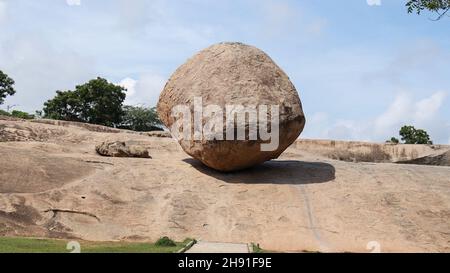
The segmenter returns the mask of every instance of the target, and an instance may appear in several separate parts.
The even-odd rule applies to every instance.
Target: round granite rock
[[[194,126],[195,122],[191,122],[190,137],[177,137],[178,141],[186,153],[214,169],[221,171],[230,171],[242,169],[276,158],[290,145],[296,140],[304,128],[305,120],[301,102],[294,86],[282,69],[265,53],[255,47],[239,43],[220,43],[205,49],[196,54],[176,70],[166,84],[160,96],[157,108],[160,119],[171,131],[172,135],[177,136],[172,127],[180,116],[174,115],[172,111],[175,106],[184,105],[189,107],[191,121],[194,121],[194,98],[201,98],[203,109],[209,105],[219,106],[223,111],[223,126],[215,129],[223,134],[223,138],[210,139],[194,137]],[[226,133],[226,105],[241,105],[245,107],[254,107],[260,111],[265,104],[268,108],[275,105],[279,112],[278,123],[279,127],[278,144],[273,150],[261,149],[261,144],[269,144],[271,140],[263,139],[259,133],[256,138],[250,138],[247,131],[245,139],[228,139]],[[202,117],[201,126],[205,125],[212,117]],[[272,111],[267,114],[269,122],[268,127],[271,128]],[[235,121],[234,126],[240,126],[239,121]],[[247,120],[247,129],[252,128]]]

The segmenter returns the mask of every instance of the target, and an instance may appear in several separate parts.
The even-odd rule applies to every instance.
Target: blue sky
[[[307,124],[302,137],[354,140],[383,141],[393,135],[397,135],[399,127],[404,124],[411,124],[427,130],[436,143],[450,144],[450,17],[434,22],[432,14],[408,15],[404,6],[406,0],[369,0],[381,5],[368,5],[367,0],[325,1],[310,0],[300,1],[250,0],[208,1],[202,0],[168,1],[124,0],[0,0],[0,69],[16,80],[17,95],[8,98],[2,108],[14,104],[19,109],[32,112],[42,108],[43,103],[54,95],[56,90],[66,90],[97,76],[128,87],[127,103],[154,106],[164,83],[175,69],[196,52],[214,43],[225,41],[238,41],[254,45],[269,54],[288,74],[299,92],[307,119]]]

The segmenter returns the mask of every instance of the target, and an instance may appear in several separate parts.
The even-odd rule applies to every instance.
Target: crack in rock
[[[79,214],[89,216],[96,219],[99,222],[101,222],[100,218],[98,217],[94,214],[87,212],[73,210],[59,209],[48,209],[43,212],[53,212],[53,214],[52,218],[54,218],[56,217],[58,213],[66,213]]]
[[[92,163],[96,164],[94,163],[101,164],[114,165],[113,163],[101,161],[91,160],[84,160],[84,162],[88,163]]]

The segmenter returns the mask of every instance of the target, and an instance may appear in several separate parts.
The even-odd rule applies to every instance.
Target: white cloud
[[[441,118],[439,115],[439,111],[446,97],[446,92],[439,91],[426,98],[415,102],[411,95],[408,93],[399,94],[385,112],[375,119],[374,129],[375,127],[374,136],[377,139],[387,135],[396,133],[401,126],[406,124],[410,124],[417,127],[433,130],[437,136],[445,133],[445,128],[441,124]]]
[[[136,91],[135,89],[137,81],[131,78],[128,77],[120,81],[117,85],[118,85],[127,89],[126,93],[127,97],[127,98],[132,97],[135,95]]]
[[[324,112],[316,112],[318,113],[314,113],[309,120],[312,124],[320,123],[324,122],[328,120],[328,114]]]
[[[441,107],[446,97],[446,93],[442,91],[441,91],[434,94],[430,97],[422,100],[416,103],[415,108],[415,113],[414,118],[416,122],[424,122],[434,118],[438,111]]]
[[[356,128],[352,125],[346,124],[340,124],[338,123],[329,130],[328,130],[327,134],[327,138],[338,140],[350,140],[355,139]]]
[[[370,6],[380,6],[382,3],[382,1],[380,0],[366,0],[367,4]]]
[[[168,51],[173,56],[174,46],[178,51],[180,45],[183,45],[183,50],[187,50],[186,45],[193,46],[197,50],[216,41],[213,37],[221,32],[215,27],[205,23],[199,24],[192,21],[183,19],[183,12],[182,8],[174,9],[170,1],[165,1],[157,0],[153,1],[141,0],[118,0],[114,6],[114,15],[115,25],[122,34],[128,36],[130,44],[136,41],[146,41],[145,46],[146,50],[153,49],[160,51]]]
[[[16,104],[18,109],[31,112],[35,110],[42,109],[44,102],[54,96],[56,90],[62,90],[73,89],[76,85],[84,82],[97,76],[95,72],[95,64],[93,60],[66,49],[57,49],[51,46],[44,38],[39,35],[31,33],[25,33],[19,37],[15,36],[10,39],[3,41],[0,47],[0,57],[2,69],[15,80],[16,95],[7,98],[4,106]]]
[[[156,106],[160,94],[167,80],[166,78],[157,74],[149,73],[141,76],[136,86],[137,94],[136,99],[139,99],[138,103],[142,103],[146,104],[150,106]]]
[[[81,4],[81,0],[66,0],[67,5],[72,6],[80,6]]]
[[[448,57],[443,49],[439,44],[432,40],[415,40],[413,43],[398,49],[392,57],[382,65],[373,71],[368,71],[364,76],[364,80],[372,83],[380,81],[384,81],[402,86],[409,84],[417,77],[423,78],[426,74],[423,69],[426,67],[428,73],[438,75],[435,71],[442,65],[447,65],[446,61]]]
[[[301,138],[325,138],[327,133],[327,129],[329,124],[329,117],[327,113],[323,112],[317,112],[311,115],[306,115],[306,125],[304,131],[301,136]]]
[[[313,114],[307,123],[303,137],[310,138],[321,138],[343,140],[378,141],[382,142],[392,136],[397,136],[400,128],[404,125],[411,125],[421,129],[425,129],[436,143],[446,143],[450,135],[450,124],[446,124],[444,120],[446,118],[439,115],[445,100],[447,92],[439,91],[426,98],[416,101],[413,96],[409,93],[404,92],[397,95],[387,109],[378,116],[372,119],[358,121],[354,120],[339,120],[332,122],[326,113],[320,112]]]
[[[402,93],[397,96],[393,102],[384,113],[383,113],[375,119],[374,128],[374,134],[380,136],[392,134],[392,132],[398,125],[400,123],[406,119],[411,116],[413,103],[411,98],[409,94],[405,93]]]
[[[5,20],[6,16],[7,3],[5,1],[1,0],[0,1],[0,23]]]
[[[156,105],[159,98],[159,95],[163,88],[166,82],[166,78],[157,74],[153,73],[145,73],[140,76],[138,80],[135,80],[131,78],[126,78],[119,82],[118,85],[128,89],[127,96],[124,104],[133,105],[144,105],[152,107]]]

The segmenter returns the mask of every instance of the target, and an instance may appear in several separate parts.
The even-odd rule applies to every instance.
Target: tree
[[[391,137],[391,139],[386,141],[387,143],[398,144],[399,144],[399,139],[398,139],[395,137]]]
[[[14,117],[24,119],[34,119],[34,115],[30,114],[29,113],[17,110],[14,110],[11,112],[11,116]]]
[[[103,125],[110,126],[114,126],[120,124],[123,113],[122,104],[126,97],[125,88],[109,83],[106,79],[100,78],[91,80],[85,84],[76,86],[75,91],[56,91],[57,95],[52,99],[47,101],[44,105],[44,116],[48,118],[72,121],[77,121]]]
[[[0,110],[0,116],[10,116],[10,113],[1,109]]]
[[[430,139],[430,137],[426,131],[421,129],[417,129],[412,126],[403,126],[400,130],[399,134],[400,134],[402,141],[406,144],[432,144],[432,142]]]
[[[44,105],[43,112],[44,110],[44,117],[54,119],[72,121],[84,121],[81,117],[81,105],[80,107],[81,102],[77,94],[73,91],[59,91],[55,91],[57,95],[52,99],[47,101]]]
[[[13,110],[12,112],[5,111],[0,109],[0,115],[12,117],[23,119],[34,119],[35,117],[35,115],[27,113],[27,112],[17,110]]]
[[[44,115],[43,116],[43,111],[41,110],[36,110],[34,116],[34,117],[39,119],[43,117]]]
[[[158,117],[155,107],[149,108],[138,106],[124,106],[123,109],[124,114],[122,120],[122,122],[119,127],[125,129],[137,131],[149,131],[162,130],[162,124]]]
[[[438,17],[434,20],[438,20],[442,18],[450,9],[450,0],[409,0],[406,4],[407,9],[409,14],[415,12],[419,14],[424,10],[428,10],[430,11],[438,14]]]
[[[14,80],[0,70],[0,104],[3,104],[4,100],[8,94],[9,95],[11,96],[14,95],[16,91],[15,90],[13,87],[14,83],[15,84]]]

